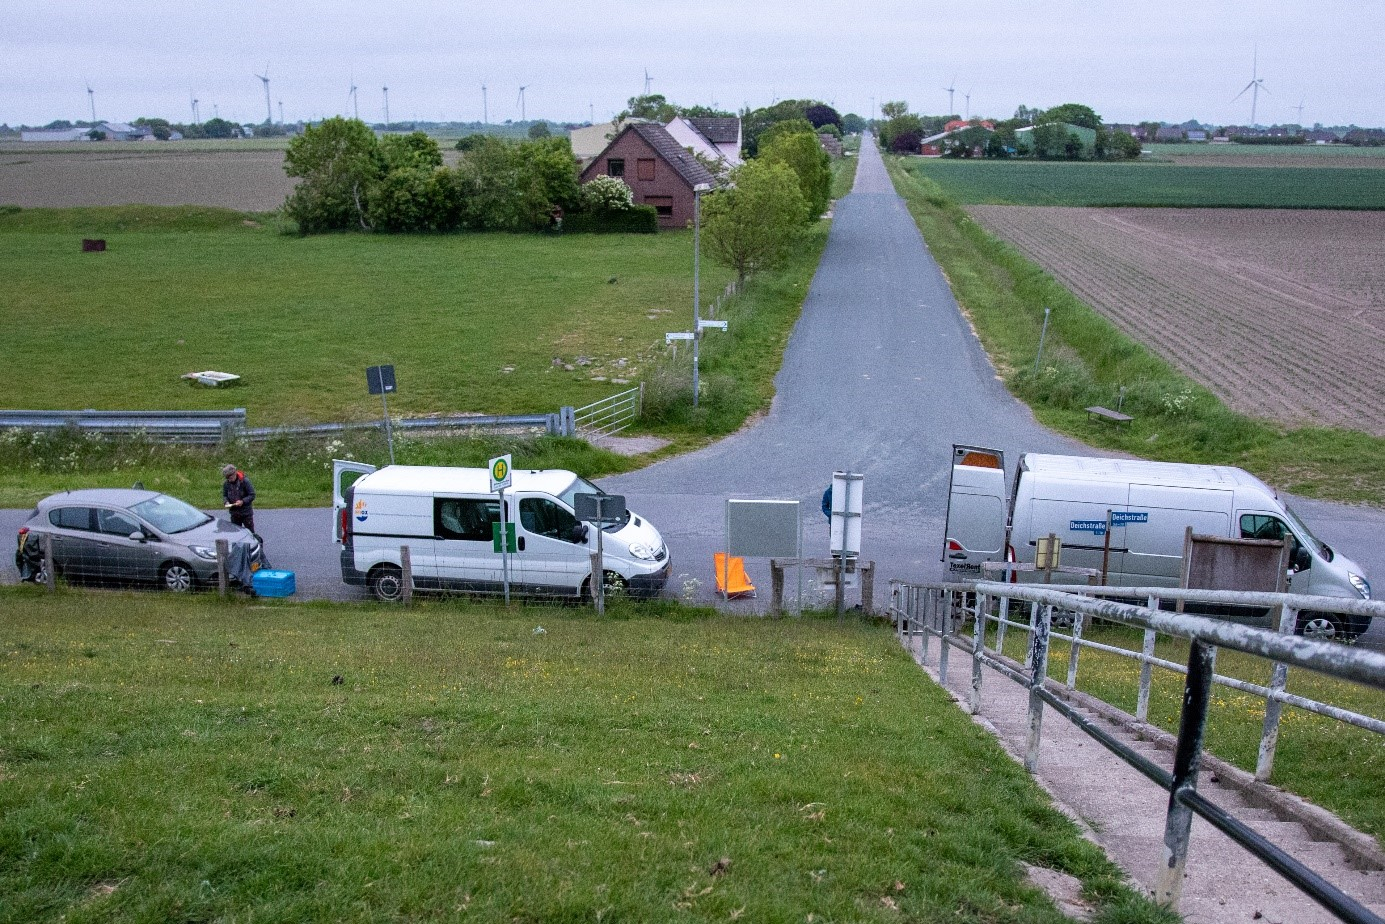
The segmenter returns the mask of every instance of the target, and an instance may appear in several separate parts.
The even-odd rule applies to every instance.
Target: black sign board
[[[396,386],[395,371],[393,364],[367,367],[366,373],[368,393],[372,395],[393,393],[397,390]]]
[[[622,495],[583,493],[574,494],[573,504],[576,517],[580,520],[591,523],[618,522],[626,516],[626,498]]]

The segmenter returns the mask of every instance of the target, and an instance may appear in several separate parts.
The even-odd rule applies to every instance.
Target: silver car
[[[260,541],[247,529],[213,517],[180,500],[157,492],[137,489],[87,489],[58,493],[42,500],[20,531],[16,563],[24,574],[23,555],[32,554],[41,534],[51,535],[55,573],[68,578],[93,581],[158,583],[168,590],[180,592],[217,583],[217,539],[248,544],[251,565],[260,561]]]

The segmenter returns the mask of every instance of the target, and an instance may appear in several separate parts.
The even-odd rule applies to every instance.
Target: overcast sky
[[[386,85],[392,120],[481,120],[485,83],[489,121],[520,120],[519,87],[524,84],[526,116],[567,122],[609,118],[645,86],[677,103],[756,108],[784,98],[816,98],[867,117],[883,100],[906,100],[912,111],[935,115],[948,111],[948,86],[956,87],[952,112],[1007,119],[1021,103],[1036,108],[1077,101],[1092,106],[1108,123],[1147,120],[1249,123],[1252,93],[1235,98],[1252,78],[1253,55],[1264,86],[1255,114],[1259,123],[1299,121],[1303,123],[1383,125],[1385,4],[1377,0],[920,0],[603,0],[591,3],[543,0],[406,0],[402,2],[269,0],[0,0],[0,121],[13,125],[90,118],[89,84],[98,119],[127,121],[143,115],[189,121],[191,96],[199,98],[201,116],[260,123],[266,116],[264,90],[256,75],[268,72],[274,118],[301,119],[351,113],[349,90],[355,80],[360,118],[382,121]]]

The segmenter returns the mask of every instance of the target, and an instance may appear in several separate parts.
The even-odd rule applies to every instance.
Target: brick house
[[[656,123],[633,123],[626,126],[580,174],[580,181],[585,184],[600,174],[621,178],[632,189],[635,203],[654,206],[660,228],[683,228],[693,221],[695,185],[714,184],[714,177],[688,150],[681,146],[663,126]]]

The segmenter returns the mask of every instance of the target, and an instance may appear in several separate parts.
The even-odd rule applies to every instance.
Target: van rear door
[[[1004,561],[1006,534],[1006,489],[1003,455],[1002,451],[954,444],[946,520],[943,557],[950,573],[957,575],[980,575],[982,561]]]
[[[342,542],[344,521],[343,514],[346,508],[346,490],[357,478],[375,471],[376,466],[345,460],[333,460],[333,474],[332,483],[334,510],[332,532],[333,541],[338,543]]]

